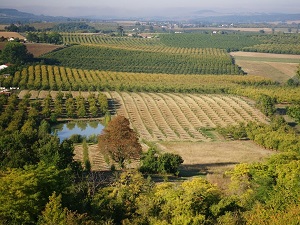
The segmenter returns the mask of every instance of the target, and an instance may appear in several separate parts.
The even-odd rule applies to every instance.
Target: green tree
[[[142,157],[140,170],[142,173],[157,174],[167,174],[171,173],[175,175],[179,175],[179,167],[183,162],[183,161],[182,157],[176,154],[168,153],[160,154],[154,149],[156,148],[150,148],[146,154]]]
[[[71,97],[72,98],[67,98],[65,104],[67,117],[74,118],[76,114],[75,111],[75,100]]]
[[[142,194],[146,194],[151,193],[152,183],[145,179],[141,174],[134,170],[129,170],[121,173],[117,181],[112,184],[111,187],[101,188],[96,194],[93,199],[92,205],[95,210],[96,216],[101,218],[105,220],[113,220],[115,224],[127,224],[121,222],[130,219],[136,215],[136,211],[139,205],[137,204]]]
[[[66,223],[66,210],[63,209],[61,204],[61,200],[62,196],[60,195],[57,196],[55,192],[53,192],[53,194],[49,197],[49,201],[46,205],[45,209],[42,213],[42,215],[39,220],[38,223],[38,224],[45,225],[55,225],[53,224],[61,225],[65,225]]]
[[[39,38],[37,34],[30,32],[28,32],[26,36],[26,39],[30,42],[34,42],[38,43],[39,42]]]
[[[62,39],[62,35],[56,32],[52,32],[48,34],[47,41],[48,43],[57,44],[62,44],[63,40]]]
[[[124,30],[123,26],[119,26],[118,25],[117,30],[120,36],[123,36],[124,34]]]
[[[62,196],[60,193],[57,197],[56,192],[52,192],[54,193],[49,197],[49,202],[47,203],[45,208],[40,217],[39,216],[38,224],[43,225],[91,225],[95,224],[93,221],[89,220],[85,214],[81,214],[75,213],[71,211],[67,208],[63,208],[62,203]]]
[[[18,64],[22,64],[30,61],[33,59],[33,55],[29,53],[28,52],[26,46],[20,43],[16,42],[11,42],[7,43],[1,53],[1,57],[4,62],[7,63]]]
[[[91,169],[91,164],[89,158],[89,152],[88,145],[86,141],[87,140],[83,140],[82,146],[83,148],[83,158],[84,166],[86,171],[90,171]]]
[[[51,129],[50,125],[46,120],[42,120],[38,129],[38,137],[41,138],[42,138],[49,134]]]
[[[296,105],[288,107],[288,109],[287,114],[292,117],[295,118],[296,121],[299,122],[300,122],[300,105]]]
[[[125,163],[133,159],[139,159],[142,152],[142,148],[138,140],[138,136],[136,132],[130,128],[130,124],[128,119],[122,116],[117,116],[109,122],[107,126],[100,135],[98,144],[99,146],[99,150],[106,155],[110,156],[113,160],[119,164],[121,168],[125,168]]]
[[[9,169],[5,171],[0,171],[0,224],[36,224],[38,217],[48,201],[48,197],[55,191],[59,193],[63,192],[70,185],[71,177],[68,170],[58,170],[54,167],[48,167],[43,164],[36,166],[25,167],[24,169]]]
[[[109,111],[108,111],[105,113],[104,124],[106,127],[111,120],[111,115]]]
[[[176,154],[170,153],[166,153],[158,157],[158,171],[161,173],[172,173],[176,175],[178,175],[179,171],[179,167],[183,162],[183,161],[182,157]]]
[[[274,114],[276,110],[275,111],[275,106],[276,100],[273,98],[267,95],[261,95],[258,100],[257,102],[257,106],[265,115],[270,116]]]
[[[103,115],[107,113],[108,111],[108,100],[106,95],[102,93],[99,93],[98,98],[99,105],[100,109],[100,113]]]

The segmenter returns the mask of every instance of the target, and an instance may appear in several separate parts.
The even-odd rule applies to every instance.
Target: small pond
[[[66,139],[75,134],[79,134],[79,135],[87,137],[87,138],[94,135],[99,135],[102,131],[104,127],[99,121],[72,121],[70,122],[63,122],[55,125],[51,127],[51,134],[55,134],[59,137],[61,142]]]

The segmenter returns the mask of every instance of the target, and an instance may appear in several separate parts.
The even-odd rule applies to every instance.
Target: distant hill
[[[178,21],[182,20],[194,22],[219,23],[254,23],[275,22],[282,21],[280,22],[291,21],[300,21],[300,14],[270,13],[251,13],[224,13],[211,10],[194,10],[182,8],[181,9],[175,8],[171,8],[166,11],[162,10],[161,9],[156,17],[154,12],[153,16],[150,15],[144,18],[142,17],[135,17],[132,15],[129,17],[120,17],[124,20],[134,20],[141,19],[157,21],[167,21],[171,19]],[[94,20],[109,20],[120,19],[119,15],[111,16],[98,16],[80,17],[76,18],[72,17],[54,16],[37,15],[30,13],[22,12],[15,9],[0,8],[0,24],[20,23],[43,22],[60,22],[75,21],[79,21],[83,19]],[[160,14],[162,16],[157,16]]]
[[[203,16],[201,13],[197,15],[196,14],[194,19],[192,19],[193,22],[198,21],[196,22],[203,21],[213,23],[255,23],[276,22],[296,21],[300,21],[300,14],[283,14],[277,13],[263,14],[259,13],[255,14],[238,14],[226,15],[214,16],[216,15],[210,16]]]
[[[70,20],[69,18],[65,17],[57,17],[41,15],[37,15],[29,13],[19,11],[15,9],[0,8],[0,23],[3,24],[18,23],[16,22],[26,23],[42,21],[49,22],[55,22],[66,21]]]

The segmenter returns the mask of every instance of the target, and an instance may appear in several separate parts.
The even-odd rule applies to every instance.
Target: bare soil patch
[[[27,43],[25,44],[29,52],[33,54],[36,57],[38,57],[42,55],[53,51],[54,50],[58,49],[63,47],[59,45],[48,44],[38,43]]]
[[[27,48],[28,52],[32,53],[35,56],[33,57],[38,57],[44,54],[51,52],[55,50],[64,47],[60,45],[47,44],[41,43],[25,43],[25,45]],[[8,42],[0,42],[0,50],[2,50]],[[0,33],[0,38],[1,36],[1,31]]]

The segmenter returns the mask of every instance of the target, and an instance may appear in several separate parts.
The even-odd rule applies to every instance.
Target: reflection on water
[[[51,128],[51,132],[52,134],[56,134],[60,139],[60,141],[62,141],[68,138],[74,134],[78,134],[82,136],[88,137],[94,135],[99,135],[103,129],[105,127],[98,121],[77,121],[75,122],[74,121],[70,122],[60,123],[52,127]]]

